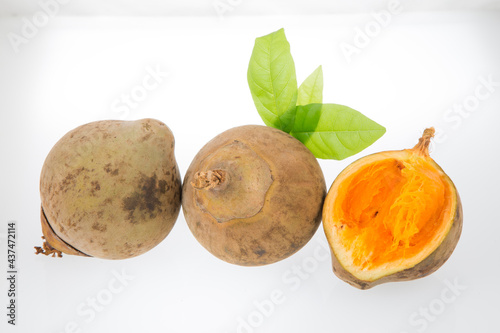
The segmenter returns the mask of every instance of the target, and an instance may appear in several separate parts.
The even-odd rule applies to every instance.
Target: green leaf
[[[270,34],[256,39],[255,44],[250,61],[247,74],[247,78],[253,100],[260,115],[266,125],[272,127],[280,129],[288,133],[292,129],[295,114],[297,95],[297,85],[295,67],[293,59],[290,52],[290,46],[285,35],[284,28]]]
[[[361,113],[346,106],[334,104],[310,104],[303,106],[298,106],[297,109],[293,129],[290,134],[305,144],[317,158],[342,160],[359,152],[371,145],[385,133],[385,128],[367,117]]]
[[[323,103],[323,77],[322,66],[320,65],[310,76],[306,78],[299,88],[298,91],[297,105],[305,105],[313,103]]]

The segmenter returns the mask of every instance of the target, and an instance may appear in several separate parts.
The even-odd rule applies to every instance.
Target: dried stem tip
[[[415,146],[415,147],[412,149],[417,151],[421,154],[429,157],[429,153],[428,149],[431,141],[431,138],[433,138],[435,133],[435,129],[432,127],[425,129],[423,134],[419,141]]]
[[[194,188],[199,189],[211,189],[225,182],[227,178],[227,173],[223,170],[212,170],[205,172],[197,172],[194,177],[194,181],[190,183]]]
[[[42,239],[44,239],[44,243],[43,243],[42,247],[36,246],[34,247],[36,251],[35,255],[36,254],[43,254],[47,256],[52,254],[52,257],[62,257],[62,252],[54,248],[46,241],[44,236],[42,236]]]

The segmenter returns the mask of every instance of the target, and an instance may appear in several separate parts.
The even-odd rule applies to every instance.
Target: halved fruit
[[[379,284],[392,281],[412,280],[426,276],[438,269],[451,255],[460,237],[462,226],[462,206],[457,190],[451,180],[429,155],[428,148],[435,129],[430,128],[425,130],[418,144],[412,149],[376,153],[357,160],[344,169],[334,181],[325,200],[323,211],[323,225],[332,253],[333,269],[336,275],[346,282],[360,289],[367,289]]]

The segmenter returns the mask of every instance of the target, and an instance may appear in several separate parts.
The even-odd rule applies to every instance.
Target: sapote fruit
[[[217,136],[205,145],[195,157],[188,169],[184,179],[182,205],[185,218],[192,233],[201,244],[216,257],[233,264],[252,266],[269,264],[285,258],[296,252],[310,240],[320,224],[323,200],[326,194],[326,186],[321,168],[312,153],[299,141],[281,130],[263,126],[250,125],[231,129]]]
[[[462,207],[458,193],[452,181],[429,155],[428,148],[430,141],[434,134],[434,129],[430,128],[425,130],[419,142],[413,149],[381,152],[364,157],[354,162],[341,172],[333,183],[325,200],[323,215],[324,228],[332,253],[333,269],[336,275],[346,282],[361,289],[367,289],[379,284],[392,281],[412,280],[426,276],[438,269],[451,255],[460,237],[462,226]]]
[[[58,141],[47,156],[42,169],[40,182],[42,230],[46,241],[42,247],[36,247],[38,253],[61,255],[61,253],[109,259],[122,259],[136,256],[145,253],[163,240],[171,230],[179,213],[181,201],[181,179],[174,155],[174,138],[172,133],[164,123],[153,119],[144,119],[135,121],[124,121],[110,120],[88,123],[69,132]]]

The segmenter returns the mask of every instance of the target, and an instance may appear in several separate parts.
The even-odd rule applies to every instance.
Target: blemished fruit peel
[[[154,119],[143,119],[135,121],[106,120],[89,123],[76,128],[65,135],[58,141],[49,153],[42,168],[40,183],[42,231],[45,239],[43,247],[36,247],[38,253],[61,255],[62,253],[108,259],[124,259],[143,254],[158,244],[168,235],[174,224],[180,211],[181,197],[181,180],[174,154],[174,136],[166,124]]]

